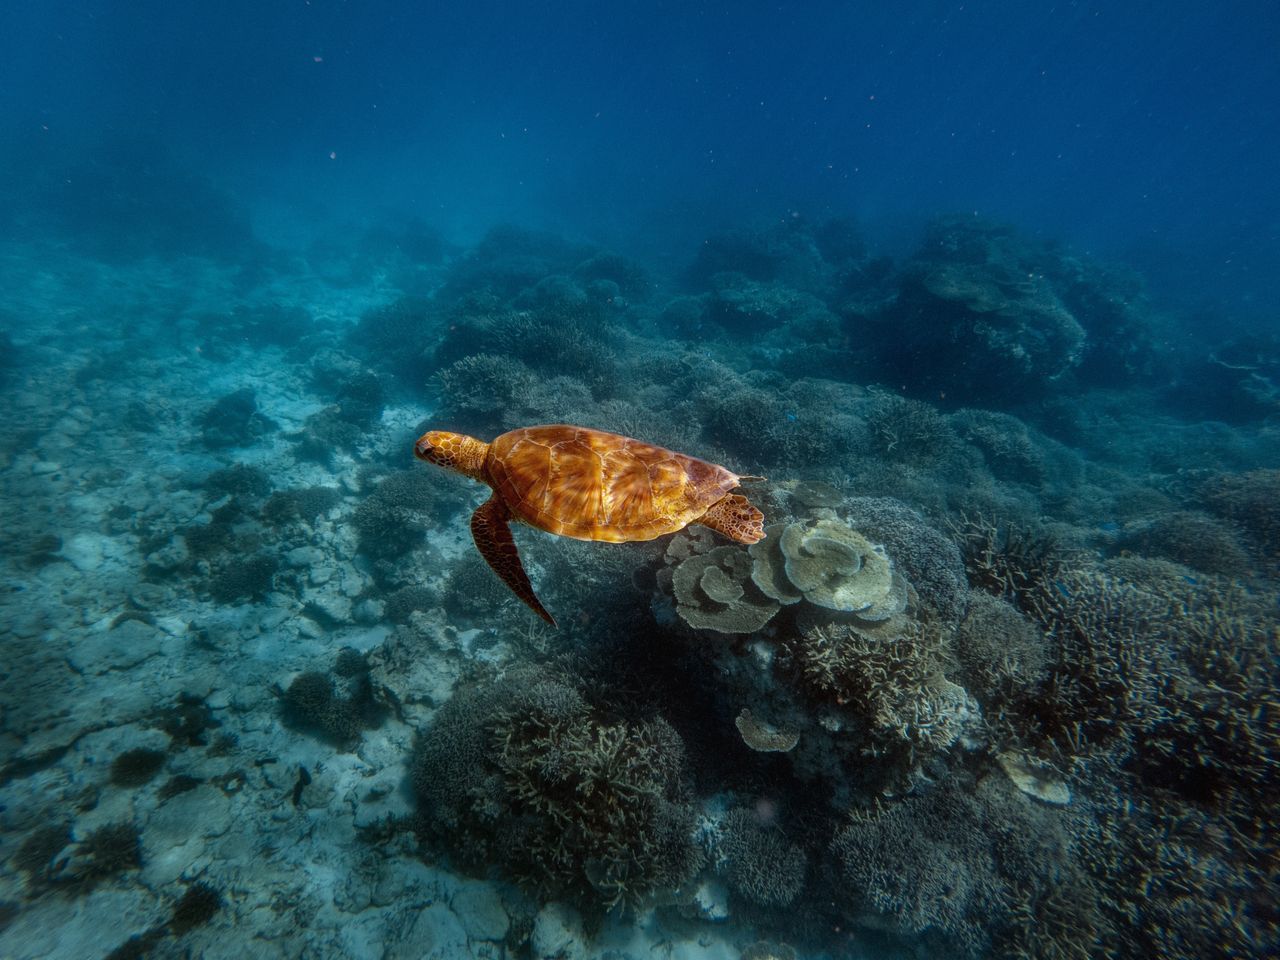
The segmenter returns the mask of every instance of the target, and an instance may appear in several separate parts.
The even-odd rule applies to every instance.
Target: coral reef
[[[369,666],[364,657],[352,648],[345,648],[338,654],[332,674],[310,671],[298,674],[282,694],[282,711],[286,723],[318,734],[341,748],[351,748],[358,740],[365,729],[376,726],[382,721],[385,710],[375,698],[369,675]]]
[[[426,831],[473,866],[499,865],[508,876],[548,897],[565,896],[596,909],[641,902],[657,892],[674,890],[691,878],[700,866],[700,854],[692,839],[694,816],[688,799],[683,745],[675,730],[662,719],[627,720],[603,718],[566,679],[528,672],[456,695],[439,713],[414,753],[412,777]]]
[[[1008,602],[990,594],[975,591],[964,619],[959,625],[952,639],[952,648],[959,666],[956,678],[987,707],[1019,692],[1025,692],[1043,680],[1047,674],[1049,657],[1048,644],[1038,625]]]
[[[965,219],[936,225],[905,264],[875,256],[851,223],[787,220],[703,243],[681,291],[664,274],[590,245],[504,228],[464,251],[415,224],[372,225],[356,255],[335,235],[297,252],[226,269],[204,262],[108,270],[53,250],[6,245],[14,367],[0,429],[0,486],[19,510],[5,533],[0,789],[7,843],[0,925],[24,959],[64,949],[103,953],[102,918],[133,922],[111,957],[228,951],[402,956],[682,954],[1210,957],[1277,953],[1276,755],[1280,755],[1277,490],[1273,344],[1158,315],[1136,278],[1038,239]],[[751,490],[770,519],[769,537],[749,550],[697,525],[669,538],[617,546],[530,535],[519,542],[537,586],[565,616],[555,632],[529,620],[471,547],[461,523],[477,491],[408,459],[422,420],[488,437],[514,426],[563,420],[614,430],[771,478]],[[61,268],[94,294],[94,311],[54,288]]]
[[[1256,470],[1238,474],[1220,474],[1205,482],[1200,493],[1207,508],[1213,513],[1233,522],[1253,546],[1260,560],[1272,571],[1280,570],[1280,470]]]
[[[882,544],[925,608],[934,612],[943,623],[956,623],[962,617],[969,598],[969,588],[965,573],[965,564],[955,543],[941,533],[917,511],[898,500],[886,498],[853,497],[842,504],[841,511],[847,522],[874,542]]]
[[[218,603],[230,604],[245,600],[261,600],[273,588],[279,562],[273,554],[259,553],[251,556],[227,561],[208,579],[207,588],[210,596]]]
[[[908,767],[916,764],[919,758],[949,749],[976,715],[976,708],[963,689],[945,678],[941,667],[942,639],[936,632],[909,620],[900,629],[879,633],[870,628],[847,625],[814,628],[783,643],[781,666],[800,690],[814,702],[836,708],[859,722],[847,724],[851,733],[863,731],[872,738],[874,752],[903,757]]]
[[[936,464],[946,460],[957,442],[956,434],[945,417],[927,403],[882,392],[876,392],[868,406],[865,417],[869,437],[877,454],[889,462],[921,466]]]
[[[767,530],[768,537],[748,548],[753,559],[752,579],[765,594],[784,604],[806,601],[828,609],[853,613],[862,621],[882,621],[906,609],[909,587],[894,568],[883,547],[872,543],[847,525],[832,520],[816,520],[807,522],[773,526]]]
[[[723,870],[734,892],[754,904],[773,907],[786,907],[794,901],[803,888],[806,869],[806,859],[802,849],[789,841],[776,827],[763,824],[756,810],[739,807],[728,812],[721,825],[721,834],[715,850],[717,858],[724,862]]]
[[[735,724],[744,743],[751,749],[758,752],[787,752],[794,749],[799,740],[799,733],[794,730],[781,730],[755,717],[748,708],[743,708],[735,719]]]
[[[723,546],[684,559],[672,568],[670,576],[671,588],[676,601],[676,612],[690,627],[726,633],[751,633],[763,627],[779,609],[779,604],[752,586],[752,562],[746,552],[737,547]]]
[[[136,748],[124,752],[115,757],[111,764],[110,779],[113,784],[119,786],[135,787],[144,785],[154,778],[164,766],[166,757],[162,751],[144,748]]]
[[[1249,554],[1233,531],[1208,515],[1191,511],[1174,511],[1126,527],[1119,542],[1120,546],[1146,556],[1171,560],[1207,573],[1235,576],[1246,574],[1250,566]]]
[[[211,449],[250,446],[277,427],[270,419],[260,412],[254,391],[247,387],[224,396],[207,409],[198,420],[204,444]]]
[[[352,517],[352,524],[357,534],[359,551],[377,561],[394,561],[418,546],[423,540],[427,523],[443,521],[452,513],[439,484],[431,482],[435,479],[418,470],[399,470],[368,479],[377,481],[365,493]]]
[[[1038,395],[1080,364],[1086,345],[1086,331],[1064,305],[1037,262],[1038,258],[1009,230],[957,217],[935,222],[904,274],[895,303],[878,322],[886,331],[881,347],[883,361],[896,382],[911,383],[914,391],[927,396],[945,395],[950,401],[996,407]]]

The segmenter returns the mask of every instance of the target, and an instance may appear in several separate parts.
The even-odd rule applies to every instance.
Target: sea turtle
[[[622,435],[579,426],[556,424],[527,427],[504,433],[490,443],[448,431],[428,431],[414,444],[416,457],[488,484],[494,493],[472,516],[471,528],[475,544],[486,561],[513,592],[551,626],[556,624],[534,593],[508,526],[513,519],[554,534],[578,539],[617,542],[650,540],[698,522],[740,543],[753,544],[764,537],[763,514],[743,496],[731,492],[743,481],[764,478],[740,476],[721,466]]]

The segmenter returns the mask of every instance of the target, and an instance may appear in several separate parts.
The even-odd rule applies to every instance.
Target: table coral
[[[766,539],[752,546],[749,551],[753,559],[752,579],[765,594],[782,603],[796,603],[802,598],[821,607],[857,614],[860,620],[883,621],[905,609],[908,595],[906,583],[896,572],[884,548],[874,544],[845,524],[832,520],[821,520],[772,526]]]
[[[779,609],[778,603],[761,594],[750,585],[751,563],[748,554],[736,547],[724,546],[690,557],[676,567],[672,576],[672,586],[677,602],[677,614],[694,629],[707,629],[725,633],[751,633],[763,627]]]

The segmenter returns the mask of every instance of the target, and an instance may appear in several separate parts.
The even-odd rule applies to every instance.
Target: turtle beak
[[[427,462],[435,462],[433,445],[429,441],[430,434],[425,434],[416,441],[414,451],[416,457]]]

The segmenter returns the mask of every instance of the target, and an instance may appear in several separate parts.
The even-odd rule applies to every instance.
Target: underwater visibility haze
[[[1280,186],[1280,8],[1271,2],[474,3],[49,0],[0,8],[0,958],[919,960],[1269,957],[1280,952]]]

